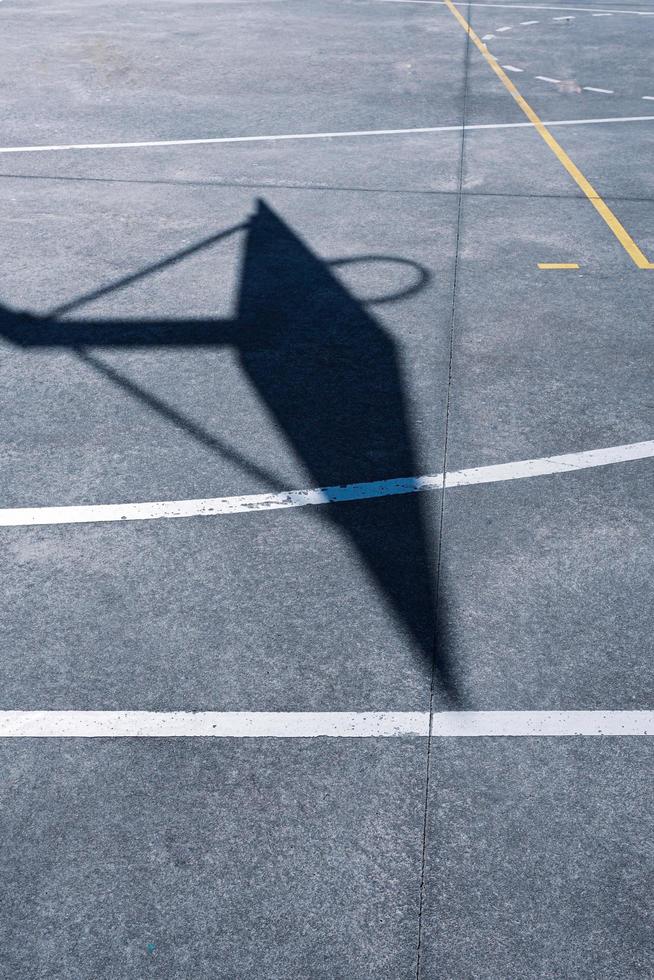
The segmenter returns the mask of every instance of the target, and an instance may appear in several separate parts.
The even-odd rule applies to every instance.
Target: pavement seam
[[[60,181],[74,181],[155,185],[245,188],[264,188],[352,193],[369,193],[395,195],[425,195],[458,196],[460,192],[463,197],[476,198],[502,198],[526,200],[549,200],[578,201],[587,202],[585,196],[579,191],[572,189],[567,193],[527,193],[516,191],[490,191],[428,188],[403,188],[361,187],[341,185],[285,183],[271,181],[245,182],[197,180],[111,178],[8,174],[0,174],[0,179],[26,179]],[[604,200],[611,201],[654,204],[654,197],[606,194]]]
[[[429,727],[427,739],[425,787],[423,814],[422,843],[418,916],[418,931],[416,955],[416,980],[420,980],[422,963],[422,926],[425,903],[425,877],[428,836],[431,763],[434,717],[434,697],[439,629],[438,606],[439,602],[443,525],[445,498],[444,492],[440,499],[437,545],[434,606],[435,616],[429,702]],[[447,466],[450,401],[452,377],[454,332],[456,312],[457,280],[463,204],[463,192],[467,106],[471,45],[471,36],[467,32],[464,52],[464,67],[462,121],[458,184],[458,195],[453,270],[448,359],[448,374],[445,407],[443,455],[443,490],[446,482]],[[466,13],[470,18],[470,7],[468,3]]]

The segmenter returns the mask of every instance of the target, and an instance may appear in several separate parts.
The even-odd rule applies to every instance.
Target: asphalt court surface
[[[4,2],[2,83],[0,396],[1,508],[5,509],[227,497],[411,477],[644,442],[654,433],[651,317],[654,271],[639,269],[443,4],[377,0],[253,0],[249,2]],[[219,977],[641,978],[654,976],[651,936],[651,740],[645,737],[393,738],[2,738],[0,975],[14,978]],[[2,527],[2,712],[242,712],[651,711],[652,454],[648,458],[539,477],[310,507],[170,520]],[[541,120],[571,122],[549,130],[649,259],[654,260],[654,117],[654,6],[644,4],[475,4],[457,6]],[[9,152],[21,147],[432,128],[447,130],[216,144]],[[576,263],[579,270],[541,270],[538,263]]]

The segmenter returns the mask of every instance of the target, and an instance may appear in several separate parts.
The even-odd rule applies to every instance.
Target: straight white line
[[[178,146],[225,144],[233,143],[320,139],[396,135],[450,131],[460,131],[461,125],[452,126],[420,127],[397,129],[387,129],[305,133],[203,138],[116,142],[108,143],[97,143],[34,145],[7,147],[0,147],[1,154],[77,150],[92,150]]]
[[[654,457],[654,440],[593,450],[448,472],[445,478],[439,474],[282,492],[170,501],[155,501],[135,503],[0,509],[0,526],[7,527],[203,517],[313,506],[483,484],[578,471],[583,469]]]
[[[501,67],[506,70],[509,71],[513,72],[522,73],[524,70],[520,68],[510,65],[502,65]]]
[[[654,101],[654,96],[642,96],[642,99],[652,101]]]
[[[559,84],[560,80],[553,78],[550,77],[538,75],[534,77],[538,80],[541,80],[550,83]]]
[[[525,26],[538,24],[540,22],[536,20],[530,20],[528,21],[520,22],[521,26]]]
[[[588,119],[549,121],[542,123],[550,127],[555,126],[578,125],[583,125],[601,123],[615,123],[624,122],[647,121],[654,117],[648,116],[635,116],[633,117],[612,117]]]
[[[512,30],[512,26],[504,26],[502,27],[496,28],[497,33],[507,32],[508,31]]]
[[[276,738],[359,737],[427,736],[429,728],[429,712],[177,712],[114,711],[0,711],[0,737],[227,737],[236,738],[269,737]]]
[[[431,133],[520,128],[533,128],[533,122],[513,122],[512,123],[460,124],[399,129],[389,129],[307,133],[185,139],[175,139],[156,141],[129,141],[110,143],[73,143],[61,144],[0,147],[0,154],[12,154],[63,151],[150,148],[170,146],[205,145],[251,142],[305,140],[396,135],[427,134]],[[654,121],[654,116],[641,116],[593,118],[544,121],[544,125],[550,126],[645,121]],[[380,2],[391,2],[391,0],[380,0]]]
[[[611,13],[595,13],[591,15],[594,17],[610,17],[614,15]]]
[[[564,21],[568,20],[575,19],[575,17],[570,15],[563,15],[565,16],[561,16],[553,17],[552,20],[555,21]]]
[[[615,94],[613,90],[609,90],[601,88],[588,86],[584,86],[583,89],[587,91],[605,94]]]
[[[429,712],[158,712],[136,711],[71,711],[0,711],[0,737],[112,738],[135,737],[290,738],[338,737],[342,738],[425,737],[429,735]],[[587,711],[456,711],[438,712],[433,715],[432,737],[561,737],[584,736],[645,736],[654,734],[654,711],[611,711],[591,710]]]
[[[514,9],[563,10],[572,10],[579,12],[591,13],[599,8],[585,7],[572,7],[532,4],[497,3],[473,2],[454,2],[455,6],[465,7],[472,6],[493,8]],[[445,5],[443,0],[377,0],[377,2],[412,3],[431,5]],[[639,11],[619,9],[611,9],[606,12],[613,14],[626,14],[644,16],[654,16],[654,11]]]

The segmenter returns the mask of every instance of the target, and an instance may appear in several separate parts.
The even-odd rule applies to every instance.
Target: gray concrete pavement
[[[493,978],[500,977],[645,977],[651,973],[651,946],[647,925],[651,903],[649,891],[651,817],[647,811],[649,752],[642,741],[535,740],[514,740],[437,742],[435,748],[427,874],[429,897],[425,907],[424,976]]]
[[[534,129],[495,129],[255,143],[1,154],[0,507],[9,508],[216,497],[415,476],[637,442],[653,438],[651,314],[654,272],[640,271]],[[642,978],[652,976],[649,738],[200,739],[3,739],[0,974],[9,978],[411,978]],[[2,528],[0,711],[215,711],[642,710],[651,709],[652,459],[574,473],[320,507],[165,521]],[[444,5],[344,0],[156,3],[2,2],[3,41],[4,146],[520,123],[526,118]],[[459,7],[501,62],[542,120],[654,115],[651,57],[654,29],[651,4],[581,4],[568,24],[540,5]],[[552,127],[553,133],[646,253],[654,258],[652,146],[654,121]],[[579,271],[544,272],[538,262],[578,262]],[[86,302],[83,297],[142,272],[134,281]],[[188,259],[165,262],[204,241]]]
[[[29,740],[3,748],[2,948],[3,976],[38,978],[191,977],[368,977],[372,974],[410,978],[414,971],[424,789],[424,746],[400,740],[333,741],[328,742],[179,740],[65,742]]]

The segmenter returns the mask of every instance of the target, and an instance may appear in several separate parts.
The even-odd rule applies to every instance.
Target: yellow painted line
[[[589,182],[550,132],[501,67],[493,58],[484,44],[467,21],[450,0],[442,0],[466,32],[492,69],[499,78],[543,139],[606,223],[638,268],[643,269],[654,269],[654,263],[650,262],[615,215]]]
[[[579,269],[579,263],[538,263],[538,269],[545,269],[549,270],[554,269]]]

